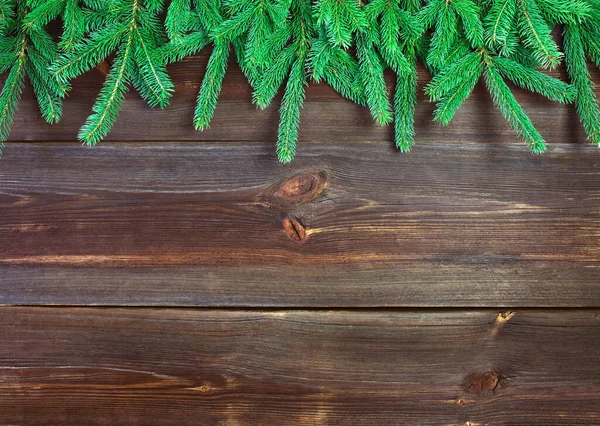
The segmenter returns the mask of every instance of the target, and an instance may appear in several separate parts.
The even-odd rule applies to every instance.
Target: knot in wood
[[[472,377],[468,385],[468,390],[476,393],[480,392],[491,391],[495,389],[499,383],[499,379],[497,374],[493,372],[489,371],[478,374]]]
[[[304,173],[295,176],[283,182],[273,191],[273,199],[289,204],[298,204],[307,202],[316,197],[323,187],[324,179],[321,175],[309,173]]]
[[[284,231],[288,237],[296,241],[300,242],[306,240],[306,229],[299,219],[294,216],[288,216],[282,220],[282,226]]]

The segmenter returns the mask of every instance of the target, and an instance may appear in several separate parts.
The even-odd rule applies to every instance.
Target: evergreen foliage
[[[481,79],[497,108],[535,154],[544,152],[546,143],[516,99],[507,82],[561,103],[574,103],[589,139],[600,147],[600,106],[587,63],[600,67],[600,0],[169,0],[0,0],[0,74],[6,74],[0,98],[0,143],[6,139],[27,77],[33,87],[43,118],[52,123],[60,119],[62,102],[71,80],[105,61],[112,62],[105,83],[78,137],[91,146],[105,137],[116,121],[130,85],[152,106],[166,107],[174,90],[165,66],[208,48],[212,51],[201,84],[193,119],[195,129],[204,130],[211,124],[230,58],[234,57],[254,90],[252,101],[261,109],[269,106],[281,90],[280,119],[276,152],[281,162],[290,162],[295,154],[306,84],[324,82],[346,98],[369,109],[376,124],[394,123],[396,148],[406,153],[415,144],[414,115],[418,96],[417,68],[420,61],[433,76],[424,91],[436,105],[433,119],[446,126]],[[561,81],[543,72],[560,64],[564,59],[570,82]],[[62,32],[56,40],[47,33],[47,28],[56,19],[62,21]],[[395,75],[395,92],[390,100],[386,71]],[[562,52],[553,35],[557,27],[563,29],[564,45]]]
[[[3,0],[0,6],[0,73],[8,73],[0,95],[0,154],[7,138],[20,100],[26,76],[29,78],[39,105],[42,117],[49,123],[55,123],[60,119],[62,112],[62,100],[68,89],[68,84],[56,81],[47,70],[58,56],[58,46],[42,26],[32,25],[26,19],[32,3],[21,0]]]
[[[162,24],[158,19],[158,15],[164,7],[161,0],[88,0],[83,2],[86,8],[82,23],[85,28],[86,37],[60,56],[51,69],[57,81],[64,84],[94,67],[114,52],[115,56],[102,89],[93,108],[93,113],[79,132],[80,140],[89,145],[94,145],[106,136],[116,121],[130,84],[133,85],[138,92],[152,107],[157,106],[164,107],[168,103],[173,91],[173,86],[166,71],[164,63],[157,54],[158,47],[166,41]]]

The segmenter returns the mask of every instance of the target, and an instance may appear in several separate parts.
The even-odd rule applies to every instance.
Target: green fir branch
[[[393,117],[390,103],[387,92],[386,83],[383,72],[382,60],[374,49],[372,43],[365,34],[361,33],[357,36],[357,54],[359,62],[359,71],[365,91],[365,96],[367,104],[375,121],[380,125],[385,125],[391,122]]]
[[[503,80],[493,61],[488,57],[485,73],[485,82],[495,104],[501,111],[503,115],[515,130],[525,141],[533,153],[540,154],[546,150],[546,143],[511,92],[510,89]]]
[[[163,10],[164,2],[159,0],[115,0],[104,3],[88,0],[86,14],[84,18],[90,31],[86,38],[76,43],[58,58],[50,68],[58,82],[65,85],[71,80],[95,67],[116,51],[116,56],[102,89],[93,107],[93,112],[88,118],[78,135],[81,141],[88,145],[95,145],[108,134],[115,123],[122,108],[129,83],[133,85],[140,95],[151,106],[165,107],[169,101],[174,89],[165,67],[168,61],[165,56],[170,58],[177,57],[181,50],[165,54],[162,50],[165,40],[162,25],[155,17]]]
[[[582,124],[590,141],[600,147],[600,108],[595,90],[595,86],[591,78],[587,65],[585,53],[585,46],[581,31],[577,25],[567,24],[564,29],[564,45],[567,70],[572,84],[577,94],[575,100],[575,104]]]
[[[129,35],[125,44],[121,46],[98,98],[93,107],[94,114],[90,116],[78,134],[79,139],[84,143],[88,145],[95,145],[107,135],[114,124],[122,107],[127,90],[128,76],[128,71],[133,63],[133,56],[134,32],[133,29],[129,31]]]
[[[194,115],[194,126],[196,130],[204,130],[208,128],[215,111],[223,80],[226,72],[230,47],[230,42],[222,42],[215,45],[213,52],[210,57],[198,97]]]
[[[278,132],[277,153],[279,160],[283,163],[290,163],[296,154],[296,145],[298,138],[298,131],[300,120],[300,110],[304,101],[305,93],[304,85],[306,81],[305,68],[302,58],[297,58],[292,67],[283,98],[280,109],[280,120]]]
[[[517,14],[517,24],[523,43],[527,48],[531,49],[537,61],[545,68],[553,68],[557,66],[562,59],[563,55],[559,50],[558,46],[552,38],[550,25],[544,19],[537,4],[536,0],[516,0],[519,5],[519,10]]]
[[[414,118],[417,101],[417,79],[416,58],[414,52],[408,61],[410,68],[397,74],[395,94],[394,93],[395,146],[402,152],[409,152],[414,144],[415,131],[414,124],[415,120]]]
[[[4,141],[7,140],[14,117],[18,107],[24,85],[26,58],[26,54],[20,54],[14,63],[7,77],[0,95],[0,154],[4,145]]]
[[[26,0],[10,1],[4,3],[0,8],[0,18],[5,23],[0,36],[0,72],[9,71],[0,94],[0,151],[8,137],[21,96],[26,77],[29,79],[42,116],[48,123],[56,123],[62,115],[62,99],[69,88],[68,84],[61,84],[54,79],[49,70],[50,64],[58,55],[58,47],[50,35],[40,26],[32,26],[27,24],[28,9]]]
[[[513,26],[515,23],[515,15],[517,8],[516,0],[492,0],[492,6],[489,12],[484,19],[486,44],[491,47],[501,46],[505,44]]]

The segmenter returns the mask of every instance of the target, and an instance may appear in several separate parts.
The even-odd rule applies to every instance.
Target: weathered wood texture
[[[117,424],[153,426],[170,424],[187,425],[400,425],[600,425],[600,319],[598,311],[521,311],[500,314],[496,311],[401,312],[371,311],[213,311],[40,308],[4,308],[0,310],[0,355],[2,360],[0,390],[0,424],[91,426]]]
[[[262,141],[274,145],[277,133],[279,98],[266,110],[260,111],[251,102],[251,89],[242,73],[232,60],[224,82],[219,104],[210,128],[203,132],[196,132],[192,125],[194,105],[210,51],[205,52],[169,67],[176,89],[171,105],[164,109],[150,109],[133,90],[127,94],[125,106],[106,141],[175,141],[179,140],[212,141]],[[300,144],[312,141],[359,141],[372,140],[385,141],[391,146],[393,138],[393,127],[380,127],[373,122],[367,108],[355,105],[344,99],[325,84],[310,84],[308,88],[300,132]],[[432,115],[435,105],[428,102],[421,89],[416,115],[417,129],[417,143],[448,141],[467,143],[492,144],[519,140],[493,103],[484,86],[480,84],[458,112],[451,125],[444,127],[432,122]],[[30,88],[26,89],[11,135],[11,140],[73,141],[88,115],[105,77],[99,70],[94,70],[73,81],[73,88],[65,102],[63,118],[58,124],[48,125],[39,116],[39,111]],[[517,97],[549,143],[587,143],[573,105],[562,105],[550,102],[543,97],[514,87]],[[420,89],[431,79],[425,70],[421,69],[419,75]],[[600,85],[600,70],[590,67],[594,80]],[[390,92],[394,85],[394,76],[388,73],[387,79]],[[564,69],[551,72],[556,77],[565,78]]]
[[[479,86],[447,129],[430,122],[433,106],[422,99],[417,111],[417,146],[412,154],[400,155],[392,149],[392,130],[374,125],[367,110],[342,99],[325,85],[309,86],[303,115],[298,159],[288,167],[278,164],[274,155],[278,102],[264,112],[250,105],[251,91],[235,65],[227,76],[212,128],[203,133],[194,132],[190,120],[207,57],[206,53],[171,67],[177,91],[172,105],[163,111],[148,109],[135,93],[128,93],[124,111],[108,140],[92,150],[73,142],[101,86],[104,76],[97,70],[76,80],[61,123],[51,126],[42,123],[29,88],[25,92],[0,171],[0,305],[118,305],[126,308],[0,307],[0,424],[5,425],[378,425],[600,425],[600,310],[527,310],[520,307],[600,307],[600,151],[586,143],[573,107],[553,104],[518,89],[516,94],[550,143],[548,155],[531,156]],[[164,307],[203,306],[200,310],[131,308],[135,305]],[[511,307],[516,313],[480,310],[475,307]],[[404,310],[399,308],[434,307],[438,310]],[[255,308],[213,310],[213,306]],[[421,69],[420,86],[428,80]],[[389,308],[317,310],[327,308]]]
[[[600,151],[591,146],[558,144],[542,157],[530,155],[522,145],[496,146],[482,144],[424,143],[409,155],[397,155],[383,143],[330,142],[306,145],[292,166],[278,165],[270,147],[262,143],[130,144],[106,143],[92,150],[71,144],[18,144],[8,151],[0,172],[0,303],[16,304],[56,303],[60,304],[256,306],[600,306]]]

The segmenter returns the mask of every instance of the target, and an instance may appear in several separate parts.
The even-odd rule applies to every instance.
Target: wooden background
[[[53,127],[41,122],[31,90],[26,88],[0,170],[0,425],[459,425],[600,424],[600,150],[587,143],[573,107],[553,104],[518,89],[516,94],[551,146],[546,156],[532,156],[495,109],[483,87],[478,87],[447,129],[431,122],[432,105],[421,98],[417,113],[417,145],[411,154],[400,154],[393,149],[392,129],[373,125],[367,110],[342,99],[325,85],[310,85],[302,118],[298,158],[290,165],[279,165],[274,154],[279,100],[263,112],[251,105],[251,90],[233,62],[210,130],[197,134],[191,124],[196,94],[208,57],[204,54],[170,67],[177,91],[170,108],[151,111],[134,92],[128,94],[124,110],[108,140],[91,149],[74,142],[105,77],[98,69],[76,80],[61,122]]]

